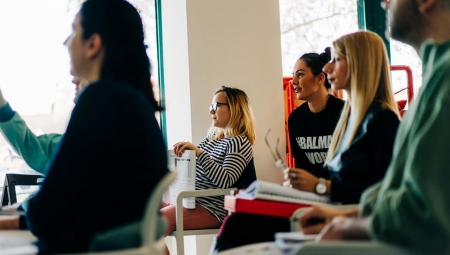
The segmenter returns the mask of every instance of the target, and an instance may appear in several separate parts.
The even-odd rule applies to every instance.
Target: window
[[[72,110],[74,106],[73,101],[75,86],[71,83],[72,77],[69,72],[70,68],[70,60],[66,47],[62,44],[71,31],[71,24],[83,0],[22,0],[18,1],[0,1],[0,87],[6,99],[14,110],[21,115],[31,130],[37,135],[48,133],[64,133]],[[129,0],[140,12],[143,19],[148,47],[148,54],[152,61],[154,83],[157,84],[158,65],[156,56],[156,27],[154,2],[143,0]],[[3,137],[0,135],[0,186],[3,186],[4,172],[34,172],[17,155]]]
[[[310,52],[315,52],[322,53],[326,47],[331,46],[332,41],[345,34],[358,31],[357,4],[357,0],[341,0],[337,1],[321,0],[280,0],[280,19],[282,47],[282,57],[283,75],[287,76],[291,76],[293,67],[295,63],[302,54]]]

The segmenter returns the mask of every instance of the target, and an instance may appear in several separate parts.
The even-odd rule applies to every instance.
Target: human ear
[[[322,71],[320,74],[316,76],[318,80],[319,83],[321,84],[325,84],[326,76]]]
[[[87,38],[87,48],[86,52],[87,56],[88,59],[92,59],[97,57],[100,56],[103,50],[103,45],[101,37],[97,34],[94,33],[88,40]]]

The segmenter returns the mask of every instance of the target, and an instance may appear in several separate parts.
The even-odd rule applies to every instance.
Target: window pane
[[[296,60],[303,54],[309,52],[323,52],[326,47],[331,46],[331,42],[342,35],[358,30],[357,9],[357,0],[341,0],[337,1],[323,0],[280,0],[280,16],[282,49],[282,55],[283,75],[290,76]]]
[[[0,87],[6,99],[14,110],[21,115],[31,130],[37,135],[49,133],[64,133],[73,107],[73,99],[75,92],[75,86],[71,83],[72,77],[69,72],[70,68],[70,60],[66,47],[62,44],[71,31],[71,24],[83,0],[15,0],[13,1],[0,1]],[[140,11],[144,24],[148,49],[148,54],[151,59],[153,70],[153,78],[157,85],[156,40],[154,2],[146,0],[132,0],[131,2]],[[0,136],[0,186],[2,186],[5,171],[33,172],[16,154],[2,136]]]
[[[412,71],[413,76],[414,96],[417,96],[418,90],[422,84],[422,62],[418,56],[415,50],[410,46],[400,42],[391,39],[391,65],[405,65],[410,67]],[[401,71],[391,72],[392,78],[392,83],[394,92],[398,92],[395,95],[396,100],[405,100],[408,98],[406,89],[407,85],[407,77],[405,72]]]

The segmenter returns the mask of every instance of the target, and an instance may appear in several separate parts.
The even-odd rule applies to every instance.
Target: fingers
[[[344,233],[342,233],[341,228],[342,230],[342,225],[346,223],[345,222],[347,218],[343,216],[338,216],[334,217],[330,224],[325,225],[322,230],[317,237],[317,240],[337,240],[344,239]]]
[[[327,219],[325,220],[331,219],[330,215],[327,214],[325,208],[320,206],[313,206],[311,210],[307,212],[300,218],[300,222],[302,229],[305,228],[312,226],[310,225],[316,225],[312,223],[312,219]]]
[[[180,142],[173,145],[173,150],[175,154],[177,157],[181,157],[183,154],[185,150],[189,150],[197,148],[192,143],[188,142]]]
[[[301,228],[302,232],[307,235],[310,234],[319,234],[321,231],[326,225],[324,222],[323,224],[319,224],[311,225],[304,227]]]
[[[173,145],[173,150],[175,154],[177,157],[181,157],[184,152],[185,148],[186,150],[186,144],[188,143],[184,142],[180,142]]]

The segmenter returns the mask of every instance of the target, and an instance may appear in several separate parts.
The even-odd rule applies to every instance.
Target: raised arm
[[[33,169],[43,174],[49,162],[51,157],[62,137],[62,134],[49,134],[37,136],[30,130],[20,115],[13,111],[9,104],[5,100],[5,104],[0,109],[0,131],[8,142],[19,156],[23,158],[28,165]],[[4,97],[0,97],[0,102],[2,99]]]

